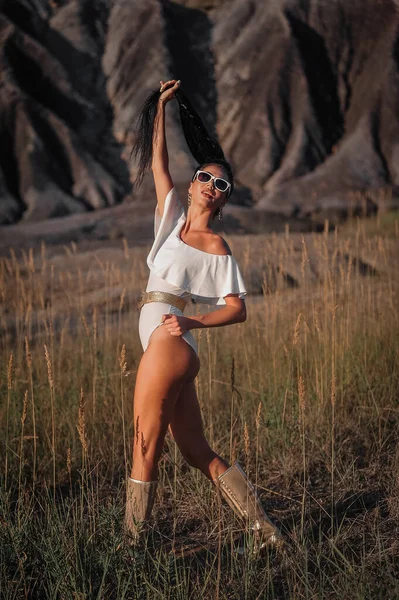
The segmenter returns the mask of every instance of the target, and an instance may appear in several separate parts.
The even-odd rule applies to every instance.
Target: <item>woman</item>
[[[125,531],[134,543],[138,542],[151,514],[158,482],[158,464],[168,426],[184,458],[192,466],[197,468],[217,486],[230,506],[242,516],[249,519],[259,548],[278,544],[282,537],[267,516],[251,484],[238,464],[231,466],[211,449],[204,435],[202,420],[194,382],[200,367],[197,344],[190,331],[195,328],[223,326],[245,321],[246,315],[244,283],[237,264],[225,240],[211,229],[210,222],[217,214],[221,220],[222,209],[233,190],[232,171],[217,141],[208,134],[200,118],[180,89],[180,81],[172,80],[161,84],[160,90],[151,94],[142,108],[138,136],[134,149],[140,164],[136,184],[140,185],[144,174],[151,164],[155,183],[157,202],[154,227],[155,239],[147,259],[150,275],[146,291],[141,298],[140,306],[139,333],[144,352],[138,368],[134,396],[134,421],[135,429],[131,475],[127,482],[127,498],[125,520]],[[188,189],[188,209],[186,215],[174,188],[168,166],[168,155],[165,134],[165,105],[174,98],[178,100],[183,128],[189,148],[199,163]],[[222,309],[195,317],[184,317],[183,310],[190,298],[207,304],[224,305]]]

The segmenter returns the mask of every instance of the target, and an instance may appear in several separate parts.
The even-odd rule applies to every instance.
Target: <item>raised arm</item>
[[[180,87],[180,81],[171,80],[164,83],[161,80],[161,90],[164,90],[159,99],[155,121],[153,138],[152,169],[154,180],[159,211],[161,216],[163,215],[164,205],[165,200],[168,193],[173,187],[173,182],[169,170],[169,160],[167,148],[165,128],[165,108],[167,103],[174,98],[175,91]]]

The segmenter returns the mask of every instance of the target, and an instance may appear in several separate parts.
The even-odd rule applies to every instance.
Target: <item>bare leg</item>
[[[201,415],[194,382],[188,382],[182,386],[175,407],[170,425],[170,429],[181,452],[189,464],[201,470],[207,477],[213,481],[219,477],[218,486],[224,498],[235,512],[244,519],[250,519],[252,533],[254,537],[253,551],[256,552],[270,546],[278,548],[283,544],[281,533],[276,526],[272,523],[264,510],[261,502],[249,480],[237,463],[231,467],[211,449],[204,435]],[[246,549],[245,543],[241,549]]]
[[[149,344],[141,359],[137,373],[134,397],[134,418],[135,434],[133,446],[133,461],[131,473],[132,478],[142,481],[155,481],[158,477],[158,462],[162,451],[165,435],[172,416],[179,393],[183,385],[189,381],[193,381],[199,369],[199,360],[193,348],[180,337],[171,335],[161,327],[154,330],[151,336]]]
[[[170,430],[185,460],[192,466],[202,471],[206,477],[213,481],[220,475],[226,471],[230,465],[211,449],[204,435],[202,418],[199,405],[194,380],[183,384],[180,390],[178,397],[174,405],[173,413],[170,424]]]

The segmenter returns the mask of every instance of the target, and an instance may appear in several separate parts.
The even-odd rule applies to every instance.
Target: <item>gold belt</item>
[[[140,299],[138,303],[138,310],[140,310],[145,303],[158,301],[170,304],[181,310],[183,312],[184,308],[187,303],[187,301],[180,297],[174,294],[169,293],[160,291],[151,291],[149,292],[144,292],[140,295]]]

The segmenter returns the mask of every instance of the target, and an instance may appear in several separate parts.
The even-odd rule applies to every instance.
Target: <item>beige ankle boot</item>
[[[254,533],[255,551],[265,548],[266,546],[282,548],[283,543],[283,539],[281,534],[277,527],[273,524],[265,512],[252,484],[239,464],[236,463],[230,467],[220,476],[215,481],[223,496],[234,511],[244,518],[249,519],[251,528]]]
[[[151,515],[157,489],[158,481],[147,482],[133,479],[130,476],[127,481],[126,498],[126,507],[124,523],[124,529],[125,533],[133,544],[138,544],[141,535],[146,528],[147,522]]]

